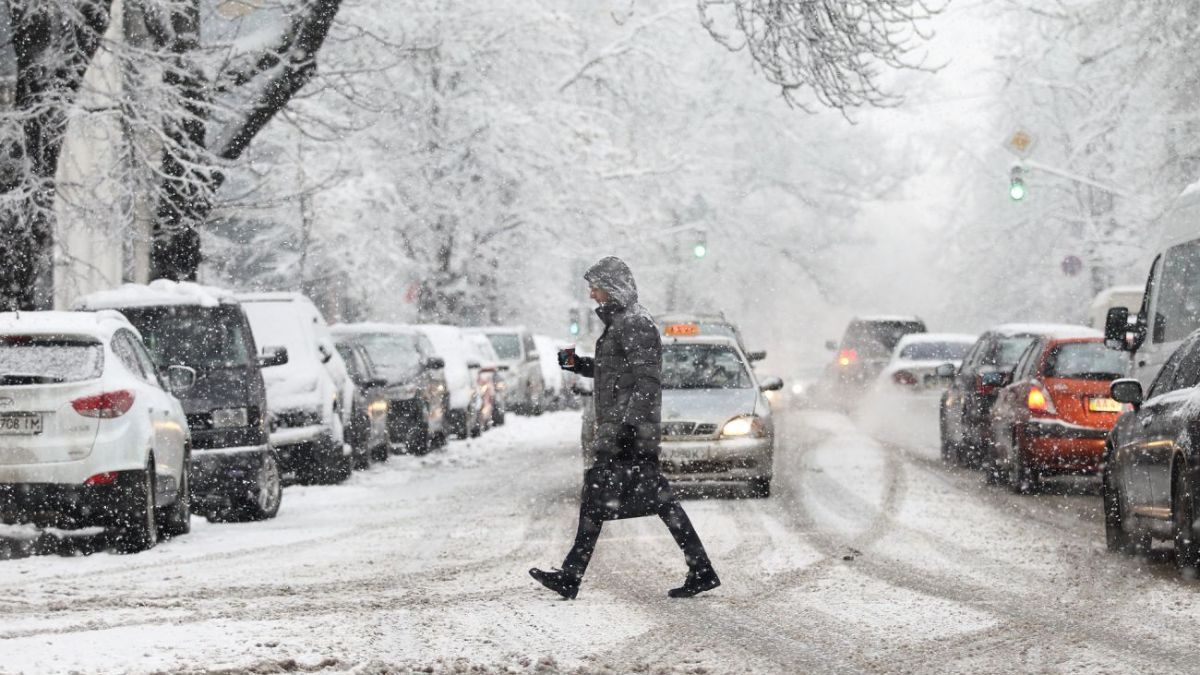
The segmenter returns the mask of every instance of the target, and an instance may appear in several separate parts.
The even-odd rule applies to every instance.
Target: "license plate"
[[[675,462],[702,461],[710,458],[709,450],[700,448],[692,449],[671,449],[665,443],[662,454],[664,460]]]
[[[42,416],[37,414],[2,414],[0,417],[0,435],[35,435],[42,433]]]
[[[1091,398],[1088,401],[1088,409],[1093,412],[1120,413],[1123,409],[1122,404],[1111,398],[1103,397]]]

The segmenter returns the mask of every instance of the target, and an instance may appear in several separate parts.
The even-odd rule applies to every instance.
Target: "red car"
[[[1129,364],[1126,354],[1106,348],[1102,338],[1060,337],[1048,335],[1038,338],[1027,348],[1012,371],[1011,383],[1001,390],[991,413],[993,438],[989,477],[1008,482],[1014,491],[1023,492],[1035,489],[1044,475],[1099,472],[1104,455],[1106,437],[1124,408],[1109,396],[1110,381],[1126,376]]]

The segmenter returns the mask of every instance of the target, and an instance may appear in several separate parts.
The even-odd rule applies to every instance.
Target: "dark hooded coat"
[[[584,276],[588,283],[609,293],[611,300],[595,310],[606,327],[596,343],[594,358],[577,358],[576,373],[595,379],[593,400],[596,422],[595,447],[597,464],[613,461],[651,462],[657,465],[661,439],[661,374],[662,354],[661,339],[653,318],[638,302],[637,288],[629,267],[619,258],[610,256],[602,259],[588,269]],[[623,436],[631,426],[634,431],[632,448]]]

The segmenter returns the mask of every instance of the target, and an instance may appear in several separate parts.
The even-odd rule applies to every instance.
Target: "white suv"
[[[184,411],[157,371],[135,328],[118,312],[0,312],[0,520],[76,526],[108,526],[118,549],[130,553],[153,547],[160,536],[176,536],[190,531],[189,451],[190,437]],[[196,375],[189,367],[173,366],[167,374],[178,392],[190,387]]]
[[[256,344],[285,347],[288,355],[287,363],[264,371],[271,430],[269,440],[278,453],[282,469],[303,482],[336,483],[344,480],[353,472],[353,447],[345,441],[344,429],[348,426],[353,407],[354,386],[324,318],[308,297],[298,293],[274,292],[237,295],[250,322]]]

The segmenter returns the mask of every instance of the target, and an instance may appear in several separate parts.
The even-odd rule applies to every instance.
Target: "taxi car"
[[[658,323],[665,337],[681,337],[705,335],[724,336],[733,338],[748,360],[753,362],[765,359],[767,354],[764,350],[751,351],[747,349],[740,331],[736,325],[725,317],[721,311],[713,313],[686,313],[668,314],[658,317]]]
[[[662,441],[660,457],[663,471],[672,482],[743,483],[758,497],[769,497],[773,473],[774,427],[771,406],[763,393],[781,389],[783,382],[775,376],[759,380],[750,366],[750,360],[734,339],[721,336],[667,337],[663,342],[662,387]]]

